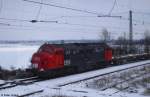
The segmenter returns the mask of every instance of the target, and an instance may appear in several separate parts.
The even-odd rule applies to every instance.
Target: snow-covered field
[[[0,65],[2,68],[10,70],[11,69],[26,68],[30,65],[30,61],[33,53],[36,52],[39,47],[38,45],[31,46],[27,45],[15,44],[16,45],[12,44],[13,45],[9,44],[7,45],[3,44],[0,44]]]
[[[101,91],[97,89],[90,88],[84,87],[84,86],[86,82],[81,82],[77,84],[73,85],[69,85],[61,87],[58,86],[61,85],[65,83],[74,81],[79,80],[93,76],[110,72],[115,71],[121,69],[130,67],[135,66],[146,63],[150,63],[150,60],[146,61],[144,61],[135,63],[127,64],[123,66],[119,66],[102,69],[100,70],[92,71],[85,73],[74,75],[63,77],[52,79],[40,82],[37,82],[31,85],[25,86],[19,86],[12,88],[8,89],[4,89],[0,91],[0,95],[2,96],[6,94],[7,95],[9,95],[9,97],[13,97],[17,95],[21,95],[35,91],[41,90],[45,90],[41,93],[39,93],[29,96],[30,97],[50,97],[53,95],[65,95],[69,97],[145,97],[143,94],[143,88],[140,89],[139,88],[137,93],[130,93],[122,91],[121,92],[117,92],[118,90],[113,88],[105,90],[106,91]]]

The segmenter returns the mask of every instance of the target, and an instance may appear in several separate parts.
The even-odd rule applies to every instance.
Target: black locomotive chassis
[[[101,63],[105,61],[104,54],[105,50],[109,47],[105,44],[96,43],[94,44],[87,43],[85,44],[65,44],[63,47],[65,51],[64,52],[64,57],[65,61],[68,61],[63,65],[75,65],[84,66],[85,69],[85,65],[89,65]]]
[[[41,78],[47,79],[50,78],[54,78],[62,76],[67,76],[68,75],[81,73],[89,71],[98,69],[102,68],[106,68],[104,67],[109,66],[108,63],[102,63],[104,64],[99,65],[101,64],[97,65],[99,64],[95,65],[88,65],[84,66],[86,65],[83,66],[85,67],[77,65],[65,66],[63,68],[55,69],[51,70],[53,69],[49,70],[42,71],[38,71],[34,74],[39,74],[37,75]]]

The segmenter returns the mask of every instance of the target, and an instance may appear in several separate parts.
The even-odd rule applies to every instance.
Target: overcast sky
[[[128,19],[129,15],[129,10],[133,10],[133,26],[134,38],[138,38],[142,37],[145,30],[150,30],[150,0],[116,0],[116,4],[115,5],[113,9],[114,2],[115,0],[30,0],[32,1],[41,2],[45,4],[51,4],[81,10],[81,12],[52,6],[44,5],[37,4],[21,0],[0,0],[0,40],[52,40],[75,39],[99,39],[103,28],[107,28],[108,31],[111,32],[111,38],[115,38],[122,35],[126,32],[126,36],[128,35],[129,29],[129,23]],[[99,15],[106,15],[110,13],[111,11],[111,15],[120,16],[124,17],[122,18],[116,18],[96,17]],[[49,21],[58,21],[58,23],[52,22],[45,23],[41,22],[33,23],[29,22],[30,20]],[[88,13],[82,12],[83,11],[93,12],[92,13]],[[12,19],[17,19],[15,20],[10,20]],[[28,20],[26,21],[21,21],[23,20]]]

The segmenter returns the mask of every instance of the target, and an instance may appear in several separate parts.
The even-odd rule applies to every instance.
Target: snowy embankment
[[[74,85],[70,85],[62,87],[58,87],[59,85],[74,81],[80,80],[86,78],[87,78],[98,75],[114,71],[131,67],[136,66],[143,64],[150,63],[150,60],[147,61],[137,62],[135,63],[127,64],[120,66],[111,67],[103,69],[80,74],[68,76],[54,79],[52,79],[45,81],[35,83],[31,85],[25,86],[17,86],[13,88],[8,89],[4,89],[0,91],[0,94],[17,95],[21,95],[35,91],[41,90],[45,90],[41,93],[38,93],[31,96],[29,97],[44,97],[42,96],[51,97],[53,95],[67,95],[67,97],[124,97],[122,96],[129,97],[133,96],[138,97],[143,97],[145,96],[138,94],[140,93],[133,93],[131,94],[122,92],[116,93],[115,92],[119,90],[113,89],[108,89],[104,91],[102,91],[90,88],[84,87],[80,87],[84,85],[80,85],[76,84],[74,87]],[[85,84],[85,82],[81,83],[79,84]]]
[[[33,53],[36,52],[39,47],[38,45],[33,45],[33,46],[17,44],[16,45],[12,44],[14,45],[8,44],[10,45],[1,44],[0,47],[0,65],[3,69],[7,69],[8,70],[21,68],[22,69],[26,68],[31,64],[30,61]]]
[[[117,66],[106,68],[100,70],[90,71],[85,73],[73,75],[65,77],[55,79],[51,79],[53,80],[42,82],[44,83],[40,82],[44,85],[48,85],[47,84],[48,81],[49,85],[53,86],[57,86],[72,82],[81,80],[95,76],[108,73],[111,72],[112,72],[123,69],[132,67],[137,66],[143,64],[150,63],[150,60],[148,60],[146,61],[137,62],[135,63],[125,64],[121,66]]]

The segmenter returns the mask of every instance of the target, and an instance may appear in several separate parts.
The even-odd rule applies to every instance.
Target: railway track
[[[150,77],[150,71],[149,73],[145,73],[142,75],[137,76],[133,77],[131,78],[133,79],[128,79],[120,82],[114,85],[113,85],[110,87],[103,89],[105,90],[109,88],[114,88],[118,85],[120,85],[126,83],[131,83],[137,80],[139,80],[143,78],[142,76],[145,76]],[[116,94],[120,92],[124,91],[130,88],[130,86],[127,86],[123,88],[119,90],[118,90],[111,94],[111,95]],[[132,93],[134,90],[131,90]]]
[[[34,94],[43,92],[45,90],[38,90],[36,91],[35,91],[27,93],[20,95],[16,96],[18,97],[22,97],[29,96]]]
[[[149,73],[144,73],[140,75],[135,76],[128,79],[126,79],[117,83],[107,87],[101,90],[104,90],[115,87],[118,85],[120,85],[124,83],[125,83],[136,80],[137,79],[143,77],[141,76],[145,76],[148,75],[146,76],[150,75],[150,71]],[[127,88],[129,87],[125,87],[125,89]]]
[[[32,84],[36,82],[42,81],[42,79],[40,79],[37,77],[29,77],[31,78],[19,79],[12,81],[8,81],[0,85],[0,90],[14,87],[21,85],[28,85]]]
[[[138,73],[134,75],[134,74],[132,75],[128,78],[123,79],[110,84],[106,85],[108,87],[102,88],[100,86],[100,88],[95,87],[97,89],[103,91],[104,94],[104,91],[108,92],[110,88],[111,89],[115,89],[115,91],[113,91],[108,94],[109,96],[117,94],[119,92],[125,91],[134,92],[134,90],[136,91],[136,89],[134,89],[132,88],[132,84],[130,87],[130,83],[134,83],[135,82],[143,79],[144,78],[150,78],[150,63],[145,63],[147,64],[142,64],[137,66],[133,66],[128,68],[122,69],[107,73],[98,75],[91,77],[76,81],[69,82],[64,84],[58,85],[59,90],[65,88],[65,86],[68,87],[75,87],[74,92],[81,92],[81,94],[86,95],[90,94],[92,92],[85,89],[84,91],[84,88],[88,88],[90,88],[85,86],[88,84],[86,83],[93,82],[95,80],[100,79],[106,77],[106,78],[115,73],[116,75],[120,73],[125,73],[129,71],[133,71],[134,73],[134,70],[137,70],[141,73]],[[79,87],[84,87],[83,89],[80,90]],[[117,87],[121,87],[123,89],[117,89]],[[72,88],[70,89],[68,89],[68,91],[72,90]],[[143,70],[146,69],[148,70]],[[94,87],[92,87],[91,88],[92,88],[94,88]],[[106,90],[108,89],[108,91]],[[80,86],[77,86],[78,85]]]
[[[70,82],[63,84],[57,86],[60,87],[67,86],[68,85],[77,83],[89,80],[94,79],[99,77],[104,76],[115,73],[121,72],[132,69],[145,66],[149,66],[150,64],[150,63],[145,63],[147,64],[142,64],[140,65],[127,68],[114,71],[107,73],[102,74],[90,77],[83,79],[75,81]],[[121,81],[120,83],[122,83]]]
[[[107,73],[101,74],[94,76],[82,79],[83,80],[74,81],[63,84],[62,83],[58,85],[56,85],[56,88],[59,88],[59,90],[62,89],[63,86],[66,86],[71,84],[75,84],[79,82],[83,82],[89,80],[101,77],[102,76],[103,76],[115,73],[122,72],[127,71],[125,70],[130,70],[140,68],[146,68],[147,66],[150,67],[150,63],[144,63],[146,64],[141,64],[134,66],[131,67],[127,67],[123,69],[117,70]],[[7,89],[9,89],[13,87],[24,85],[32,85],[33,83],[42,81],[44,80],[37,78],[39,77],[29,77],[31,78],[20,79],[12,81],[8,81],[4,83],[3,82],[0,86],[0,90]],[[124,83],[128,81],[132,81],[132,79],[139,78],[144,75],[149,75],[150,71],[149,73],[142,73],[142,74],[137,76],[133,76],[132,78],[121,81],[113,85],[109,86],[103,89],[105,90],[109,88],[112,88],[117,85]],[[41,89],[41,88],[38,90],[30,92],[19,95],[16,97],[21,97],[33,95],[37,93],[41,93],[46,89]],[[73,90],[75,92],[85,92],[89,93],[87,91]],[[118,91],[115,93],[119,92],[121,91]],[[125,89],[128,88],[127,86]],[[54,78],[53,80],[55,80]]]
[[[3,82],[0,86],[0,91],[5,89],[9,89],[13,88],[13,89],[18,86],[26,86],[34,84],[35,82],[39,82],[44,80],[43,79],[39,79],[39,78],[35,76],[36,77],[32,77],[21,79],[17,79],[12,81],[8,81],[4,83]],[[25,93],[18,95],[20,94],[15,94],[16,97],[24,97],[32,95],[39,93],[41,93],[45,90],[42,89],[38,89],[40,90],[34,90],[30,92]],[[5,94],[8,95],[13,95],[11,94],[7,93],[9,94]]]

